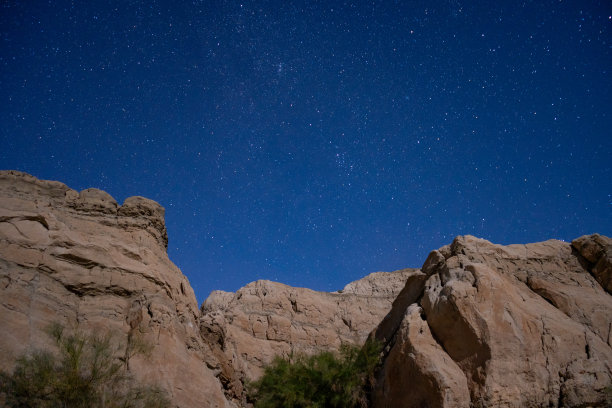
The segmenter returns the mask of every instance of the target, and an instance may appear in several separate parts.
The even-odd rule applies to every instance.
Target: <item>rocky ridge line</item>
[[[155,345],[150,360],[136,358],[129,364],[136,377],[145,382],[157,382],[169,391],[175,406],[235,407],[248,405],[243,384],[258,377],[275,355],[336,349],[343,343],[361,344],[369,334],[385,343],[384,357],[372,394],[372,406],[487,407],[563,407],[606,406],[606,390],[612,380],[612,239],[597,234],[578,238],[570,244],[553,240],[534,244],[501,246],[470,236],[457,237],[453,243],[431,253],[422,268],[373,273],[332,294],[265,281],[252,282],[234,293],[214,291],[199,309],[189,281],[168,258],[163,206],[143,197],[130,197],[120,206],[109,194],[93,188],[78,192],[59,182],[39,180],[22,172],[0,171],[0,328],[0,354],[14,357],[25,351],[49,346],[43,330],[52,321],[88,329],[110,329],[124,337],[136,334]],[[0,369],[11,370],[13,360],[2,359]]]

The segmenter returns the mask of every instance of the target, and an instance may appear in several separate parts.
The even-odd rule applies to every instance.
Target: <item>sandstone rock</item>
[[[199,332],[199,309],[192,289],[185,277],[168,258],[166,252],[167,242],[163,208],[156,203],[140,197],[129,198],[120,207],[111,196],[101,190],[88,189],[78,193],[61,183],[39,180],[27,174],[13,171],[1,171],[0,176],[0,328],[0,354],[6,357],[0,360],[0,369],[11,370],[16,356],[35,348],[47,348],[50,344],[44,330],[52,321],[86,330],[109,329],[125,340],[130,332],[139,333],[154,346],[150,359],[134,357],[129,364],[136,377],[145,382],[156,382],[169,391],[174,404],[181,407],[233,407],[226,399],[215,369],[219,364]]]
[[[358,280],[348,283],[343,289],[337,293],[361,295],[362,296],[393,298],[398,295],[398,288],[402,288],[405,284],[407,278],[419,270],[410,268],[391,272],[374,272]]]
[[[112,196],[104,191],[94,188],[89,188],[80,192],[78,198],[74,201],[76,209],[85,212],[93,213],[97,212],[107,214],[116,214],[117,212],[118,204]]]
[[[423,310],[414,302],[407,308],[396,334],[395,344],[386,357],[386,362],[379,376],[381,380],[372,397],[375,405],[393,407],[423,406],[436,407],[468,407],[470,403],[470,397],[466,378],[460,367],[449,357],[433,337],[426,321],[422,318]],[[398,386],[400,381],[405,386]]]
[[[607,292],[612,295],[612,241],[610,238],[597,234],[589,236],[584,236],[572,241],[572,245],[587,262],[585,266]]]
[[[467,395],[471,406],[529,407],[603,406],[606,398],[604,389],[612,383],[612,350],[610,340],[612,324],[612,298],[595,279],[596,273],[584,267],[569,244],[553,240],[535,244],[502,246],[472,237],[457,237],[451,245],[432,252],[422,268],[427,280],[424,285],[421,279],[409,279],[402,293],[412,293],[403,301],[396,301],[390,314],[372,334],[387,345],[385,358],[373,396],[373,406],[378,407],[404,406],[409,407],[425,406],[438,407],[468,406]],[[583,257],[599,264],[602,257],[610,259],[600,242],[610,242],[605,236],[582,237],[577,245],[586,253]]]
[[[222,362],[223,377],[229,389],[233,390],[235,399],[244,399],[242,384],[245,380],[254,380],[261,375],[263,367],[271,362],[276,355],[286,356],[292,353],[312,354],[325,350],[338,350],[342,344],[362,344],[370,332],[391,308],[391,303],[403,286],[407,278],[420,272],[413,268],[390,273],[379,272],[349,284],[340,292],[330,293],[313,291],[309,289],[291,287],[280,283],[265,281],[252,282],[235,293],[214,291],[203,304],[200,326],[203,337],[207,338],[210,344],[216,344],[216,355]]]
[[[389,273],[375,272],[331,294],[265,281],[252,282],[234,293],[214,290],[199,310],[192,287],[166,255],[167,239],[163,206],[142,197],[130,197],[120,206],[109,194],[93,188],[78,192],[59,182],[45,181],[16,171],[0,171],[0,353],[6,357],[0,361],[0,369],[11,370],[16,356],[31,349],[50,346],[43,329],[53,321],[90,330],[110,329],[123,338],[136,334],[155,345],[150,359],[134,357],[129,364],[136,377],[145,382],[156,382],[168,390],[178,407],[225,407],[246,406],[244,381],[256,379],[273,356],[336,350],[344,343],[361,344],[369,334],[384,343],[384,357],[371,398],[373,407],[524,407],[581,407],[606,405],[604,389],[612,384],[612,240],[599,234],[577,238],[570,244],[553,240],[534,244],[501,246],[466,235],[430,254],[421,270],[409,269]]]

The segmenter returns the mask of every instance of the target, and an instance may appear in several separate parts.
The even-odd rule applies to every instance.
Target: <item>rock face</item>
[[[34,348],[48,348],[50,343],[44,329],[52,322],[88,330],[110,330],[124,337],[137,334],[155,346],[149,359],[134,357],[130,362],[131,371],[143,382],[155,382],[169,390],[174,404],[181,407],[229,407],[246,404],[243,381],[259,377],[263,366],[276,356],[296,352],[313,353],[324,349],[334,350],[344,343],[360,344],[389,310],[392,302],[407,278],[418,271],[409,269],[390,273],[378,272],[350,284],[337,293],[325,293],[264,281],[253,282],[235,293],[213,292],[199,311],[192,288],[185,277],[166,256],[167,238],[164,220],[164,209],[158,204],[143,197],[129,197],[121,206],[106,192],[96,189],[88,189],[78,192],[59,182],[39,180],[27,174],[14,171],[0,171],[0,336],[0,354],[15,357]],[[11,371],[15,358],[0,359],[0,369]]]
[[[54,321],[69,327],[110,330],[126,338],[136,333],[155,346],[149,360],[134,357],[129,364],[136,377],[145,382],[156,382],[170,392],[173,403],[181,407],[230,407],[215,372],[220,364],[199,334],[199,310],[193,291],[185,277],[168,258],[166,252],[167,238],[164,220],[164,209],[153,201],[140,197],[127,198],[121,207],[108,193],[95,189],[88,189],[79,193],[58,182],[42,181],[24,173],[3,170],[0,179],[0,355],[14,357],[34,348],[45,348],[49,346],[45,328]],[[0,369],[11,370],[15,358],[4,358],[0,360]]]
[[[370,332],[389,311],[392,303],[408,277],[420,272],[415,269],[407,269],[389,273],[385,272],[373,273],[362,279],[349,284],[341,291],[333,293],[318,292],[302,288],[296,288],[270,281],[256,281],[233,293],[218,291],[212,293],[202,306],[200,325],[203,337],[216,346],[215,357],[222,362],[222,380],[232,396],[244,402],[243,383],[246,379],[253,380],[260,376],[265,365],[270,363],[276,355],[286,356],[292,353],[311,354],[325,350],[338,350],[342,344],[362,344]]]
[[[610,291],[611,239],[598,235],[580,237],[571,244],[553,240],[535,244],[502,246],[469,236],[457,237],[452,244],[431,253],[422,268],[422,273],[410,277],[395,301],[391,311],[371,335],[385,343],[385,357],[372,398],[374,407],[469,407],[561,407],[606,406],[606,389],[612,382],[612,297]]]
[[[58,182],[39,180],[24,173],[0,170],[0,351],[1,370],[11,370],[18,354],[50,345],[44,329],[53,321],[87,330],[109,329],[125,339],[136,334],[154,346],[151,357],[130,359],[131,370],[142,382],[156,382],[167,390],[177,407],[247,407],[244,381],[256,379],[274,356],[335,350],[345,343],[360,344],[370,335],[384,343],[383,360],[371,395],[373,407],[573,407],[604,406],[612,389],[612,239],[599,235],[583,236],[570,244],[553,240],[534,244],[502,246],[469,236],[455,238],[452,244],[431,253],[422,268],[371,274],[331,294],[265,281],[254,282],[233,293],[214,291],[200,309],[187,279],[166,256],[167,237],[162,206],[142,197],[129,197],[121,206],[108,194],[95,188],[77,192]]]

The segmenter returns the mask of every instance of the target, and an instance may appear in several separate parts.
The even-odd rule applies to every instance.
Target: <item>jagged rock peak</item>
[[[164,217],[166,211],[159,203],[143,197],[137,196],[127,198],[120,207],[117,202],[109,193],[95,188],[90,188],[77,192],[59,181],[41,180],[27,173],[14,170],[0,170],[0,190],[5,201],[10,204],[10,198],[15,199],[27,197],[35,197],[34,201],[30,203],[30,210],[39,207],[50,207],[71,209],[79,214],[99,214],[114,217],[116,222],[127,227],[144,229],[151,233],[162,246],[167,249],[168,240]],[[106,222],[112,222],[109,218]]]

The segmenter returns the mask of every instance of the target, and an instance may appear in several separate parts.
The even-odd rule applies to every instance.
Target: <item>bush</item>
[[[128,360],[143,346],[134,347],[130,336],[124,350],[114,344],[112,336],[108,333],[101,335],[91,334],[87,335],[78,331],[67,334],[62,326],[54,324],[48,330],[57,347],[57,351],[53,353],[47,350],[35,352],[19,357],[12,374],[0,372],[0,393],[4,394],[5,402],[8,407],[40,407],[44,408],[67,407],[98,407],[111,408],[168,407],[170,403],[165,393],[160,388],[137,385],[128,371]]]
[[[374,371],[379,361],[380,347],[377,343],[368,342],[361,348],[350,346],[343,346],[339,355],[329,352],[324,352],[311,356],[299,356],[286,359],[278,357],[266,368],[262,377],[257,381],[249,385],[249,398],[255,401],[255,407],[260,408],[298,408],[331,407],[341,408],[348,407],[367,407],[367,389],[373,378]]]

